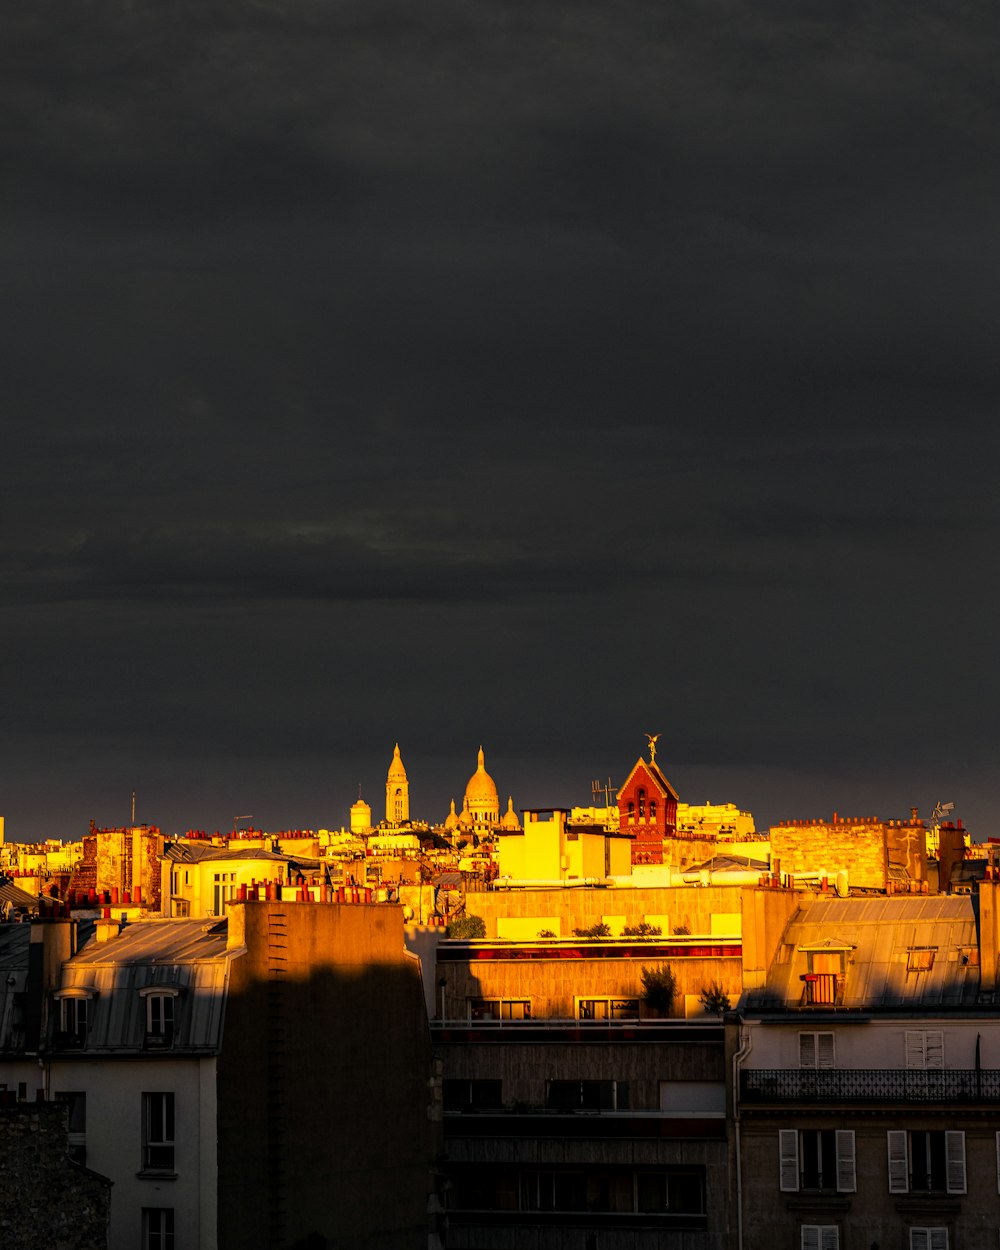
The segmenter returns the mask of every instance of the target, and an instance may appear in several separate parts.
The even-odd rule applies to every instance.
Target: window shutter
[[[930,1239],[928,1235],[929,1230],[921,1227],[910,1227],[910,1250],[930,1250],[929,1243]]]
[[[1000,1193],[1000,1130],[996,1134],[997,1175],[997,1185],[998,1193]]]
[[[966,1190],[966,1174],[965,1141],[964,1131],[945,1131],[947,1192],[951,1194],[964,1194]]]
[[[839,1250],[839,1225],[825,1225],[820,1227],[820,1250]]]
[[[785,1192],[796,1192],[799,1188],[799,1139],[797,1130],[779,1130],[780,1191]]]
[[[927,1031],[924,1036],[925,1060],[925,1066],[929,1068],[940,1069],[944,1067],[944,1035],[942,1030]]]
[[[844,1193],[852,1193],[856,1191],[855,1134],[853,1130],[837,1130],[835,1135],[836,1147],[836,1157],[837,1191]]]
[[[888,1190],[890,1194],[907,1193],[908,1187],[907,1132],[899,1130],[887,1131],[888,1169]]]
[[[948,1250],[948,1229],[945,1227],[932,1227],[927,1230],[929,1237],[930,1250]]]
[[[834,1033],[817,1033],[817,1058],[816,1067],[831,1070],[834,1066]]]
[[[813,1068],[817,1067],[816,1054],[816,1035],[812,1033],[799,1033],[800,1068]]]
[[[819,1226],[815,1225],[807,1225],[803,1224],[801,1227],[801,1241],[800,1239],[801,1250],[820,1250]]]
[[[920,1031],[913,1031],[907,1030],[905,1036],[905,1055],[907,1068],[921,1068],[925,1067],[924,1058],[924,1034]]]

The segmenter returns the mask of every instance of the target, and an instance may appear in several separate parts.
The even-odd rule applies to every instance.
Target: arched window
[[[638,814],[640,819],[644,818],[645,814],[645,807],[646,793],[644,789],[639,789],[637,797],[638,797]]]
[[[633,822],[635,818],[635,805],[633,801],[628,802],[628,818],[629,822]]]
[[[649,817],[651,822],[655,822],[657,815],[657,804],[655,799],[651,799],[649,803]]]

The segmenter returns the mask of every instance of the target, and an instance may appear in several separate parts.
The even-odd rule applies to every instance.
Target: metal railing
[[[740,1075],[740,1099],[747,1104],[779,1103],[792,1101],[828,1103],[903,1103],[1000,1102],[1000,1069],[744,1069]]]

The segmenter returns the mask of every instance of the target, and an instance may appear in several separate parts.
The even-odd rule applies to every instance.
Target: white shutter
[[[947,1227],[941,1226],[934,1227],[910,1227],[910,1250],[948,1250],[949,1241]]]
[[[965,1141],[964,1131],[945,1131],[947,1193],[952,1194],[964,1194],[966,1190],[966,1174]]]
[[[855,1134],[853,1130],[837,1130],[835,1135],[836,1147],[836,1189],[842,1193],[856,1193]]]
[[[799,1188],[799,1138],[797,1130],[779,1130],[780,1191],[785,1192],[796,1192]]]
[[[834,1061],[834,1035],[831,1031],[817,1034],[817,1058],[816,1067],[826,1069],[831,1069],[835,1066]]]
[[[817,1067],[816,1052],[816,1035],[812,1033],[799,1033],[799,1058],[800,1068],[813,1068]]]
[[[944,1035],[942,1030],[927,1031],[924,1036],[925,1068],[941,1069],[944,1067]]]
[[[839,1225],[807,1225],[803,1224],[801,1228],[801,1250],[839,1250]]]
[[[888,1170],[888,1190],[890,1194],[906,1193],[908,1189],[908,1170],[907,1137],[906,1131],[893,1130],[887,1132]]]
[[[997,1185],[998,1193],[1000,1193],[1000,1130],[996,1134],[997,1175]]]
[[[925,1067],[924,1052],[924,1032],[907,1030],[905,1034],[905,1055],[907,1068],[921,1068]]]

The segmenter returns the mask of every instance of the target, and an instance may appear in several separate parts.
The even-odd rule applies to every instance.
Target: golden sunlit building
[[[391,825],[408,824],[410,819],[409,796],[409,787],[406,771],[401,759],[399,744],[396,743],[387,776],[386,787],[386,822]]]

